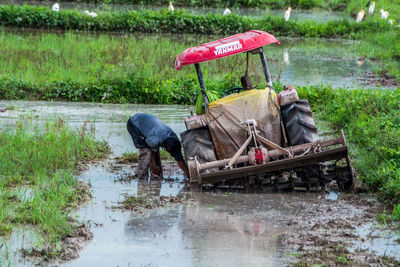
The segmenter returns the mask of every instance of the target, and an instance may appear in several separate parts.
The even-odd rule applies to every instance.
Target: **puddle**
[[[359,240],[355,241],[354,247],[352,249],[353,251],[362,250],[367,250],[375,253],[381,256],[385,255],[399,259],[400,257],[400,243],[399,245],[400,237],[400,233],[393,232],[393,230],[387,229],[382,229],[382,226],[373,223],[369,223],[358,227],[355,231],[359,236]]]
[[[362,43],[355,41],[337,40],[282,38],[277,38],[281,41],[280,45],[265,49],[267,56],[275,61],[269,63],[271,70],[273,80],[280,80],[283,84],[288,84],[292,83],[298,86],[327,84],[336,87],[350,88],[363,87],[374,88],[374,81],[379,85],[379,77],[371,78],[370,73],[380,68],[383,64],[364,59],[357,57],[357,46]],[[396,88],[393,86],[384,86],[381,88]],[[371,85],[366,85],[367,81]]]
[[[335,201],[337,200],[340,194],[339,192],[334,192],[330,191],[325,197],[325,199]]]
[[[121,4],[96,4],[90,3],[68,2],[60,2],[60,9],[71,9],[82,10],[82,13],[85,9],[98,12],[115,10],[116,11],[141,10],[145,9],[156,10],[168,8],[168,5],[164,6],[139,5]],[[304,10],[292,9],[290,19],[302,21],[310,20],[320,22],[322,23],[328,21],[341,20],[349,16],[342,14],[342,12],[328,11],[320,9]],[[253,8],[230,8],[231,12],[238,15],[254,17],[273,16],[279,16],[284,17],[285,9]],[[175,10],[185,9],[188,13],[195,14],[205,14],[210,13],[219,14],[223,14],[225,8],[199,7],[179,7],[175,6]],[[25,4],[39,6],[46,6],[51,7],[54,2],[21,1],[19,0],[4,0],[3,4],[12,4],[21,5]]]
[[[274,266],[282,264],[281,256],[286,250],[280,239],[280,234],[289,230],[278,220],[288,211],[279,211],[271,206],[281,202],[274,195],[212,194],[193,194],[191,202],[187,205],[175,205],[170,207],[147,211],[144,215],[133,212],[123,212],[110,209],[109,206],[118,201],[122,200],[121,192],[131,194],[176,195],[184,188],[182,183],[165,183],[154,181],[147,184],[142,181],[134,181],[128,184],[114,183],[113,180],[132,171],[126,168],[117,173],[112,173],[107,170],[107,164],[100,166],[92,167],[80,177],[85,181],[91,181],[94,198],[92,202],[77,213],[82,220],[90,220],[94,238],[83,250],[79,259],[65,264],[65,266],[144,266],[189,266],[198,264],[202,266],[209,264],[216,266],[227,262],[245,264],[251,258],[254,262],[253,266]],[[239,252],[241,257],[231,261]],[[272,208],[265,211],[266,205]]]
[[[301,240],[303,246],[311,248],[316,245],[308,241],[307,235],[318,234],[329,241],[342,240],[344,231],[353,243],[363,239],[349,233],[355,232],[353,225],[358,227],[360,237],[369,231],[368,224],[375,220],[364,204],[369,202],[356,195],[352,196],[351,201],[344,200],[335,193],[279,193],[257,194],[227,193],[190,193],[191,198],[188,203],[178,203],[140,212],[118,210],[111,208],[118,202],[123,200],[125,195],[176,196],[185,192],[182,173],[170,165],[165,164],[164,173],[168,179],[163,181],[139,181],[119,182],[134,174],[134,166],[119,164],[110,159],[96,165],[92,165],[80,175],[79,179],[90,184],[93,199],[76,211],[75,216],[80,220],[87,223],[94,238],[85,245],[78,259],[61,264],[61,266],[236,266],[282,266],[293,260],[292,254],[298,253],[299,245],[297,240]],[[0,113],[0,127],[12,127],[14,121],[22,115],[31,114],[39,119],[59,115],[63,117],[69,125],[78,126],[87,120],[94,121],[97,137],[108,141],[113,151],[111,159],[135,148],[126,130],[126,121],[129,116],[137,112],[149,112],[158,116],[172,127],[175,132],[181,132],[184,128],[182,121],[193,107],[160,105],[124,105],[84,103],[5,101],[0,101],[0,108],[11,106],[16,108]],[[13,233],[8,245],[9,261],[4,265],[15,266],[31,266],[32,262],[20,261],[18,248],[30,246],[31,242],[22,242],[26,234],[18,231]],[[393,242],[393,238],[384,238],[380,241],[371,241],[367,240],[357,244],[355,248],[385,248],[387,253],[399,258],[400,244]]]
[[[31,247],[36,244],[40,244],[41,240],[40,236],[35,230],[28,226],[23,227],[14,227],[10,237],[0,237],[0,266],[6,266],[10,267],[15,266],[32,266],[32,263],[26,260],[21,256],[20,249],[24,247]]]

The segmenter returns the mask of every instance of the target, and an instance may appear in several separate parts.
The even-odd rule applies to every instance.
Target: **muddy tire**
[[[196,157],[199,162],[202,163],[206,162],[215,161],[216,159],[214,148],[208,128],[204,127],[205,128],[200,128],[184,131],[186,132],[181,133],[181,137],[186,161],[187,161],[192,157]]]
[[[307,100],[300,100],[293,103],[285,105],[281,107],[282,117],[284,123],[289,144],[292,146],[300,145],[306,143],[316,142],[319,138],[318,134],[309,104]]]

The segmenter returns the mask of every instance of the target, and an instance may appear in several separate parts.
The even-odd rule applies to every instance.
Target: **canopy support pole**
[[[206,90],[204,82],[202,73],[200,67],[198,63],[195,63],[195,66],[197,74],[201,89],[201,91],[203,98],[204,105],[206,112],[208,109],[209,100],[206,93]]]
[[[262,47],[258,48],[260,49],[259,52],[262,64],[264,71],[265,76],[267,84],[267,85],[270,89],[274,89],[273,88],[269,71],[268,66],[264,52]]]

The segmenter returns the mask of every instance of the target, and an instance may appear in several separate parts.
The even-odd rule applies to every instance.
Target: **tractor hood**
[[[178,70],[185,65],[193,64],[216,59],[240,53],[253,50],[260,47],[273,43],[279,44],[279,41],[272,35],[266,32],[257,30],[254,30],[239,34],[201,45],[197,47],[188,48],[178,55],[175,62],[175,69]]]

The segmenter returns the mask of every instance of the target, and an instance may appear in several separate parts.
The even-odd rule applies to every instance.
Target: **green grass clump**
[[[104,157],[108,150],[107,145],[103,142],[95,141],[93,135],[86,125],[75,131],[67,127],[62,119],[57,119],[45,122],[36,121],[32,118],[26,117],[17,122],[16,127],[0,131],[0,225],[7,225],[6,229],[15,225],[29,224],[35,226],[40,232],[48,244],[54,244],[72,232],[72,227],[68,218],[72,209],[81,203],[84,191],[74,174],[79,164]]]

